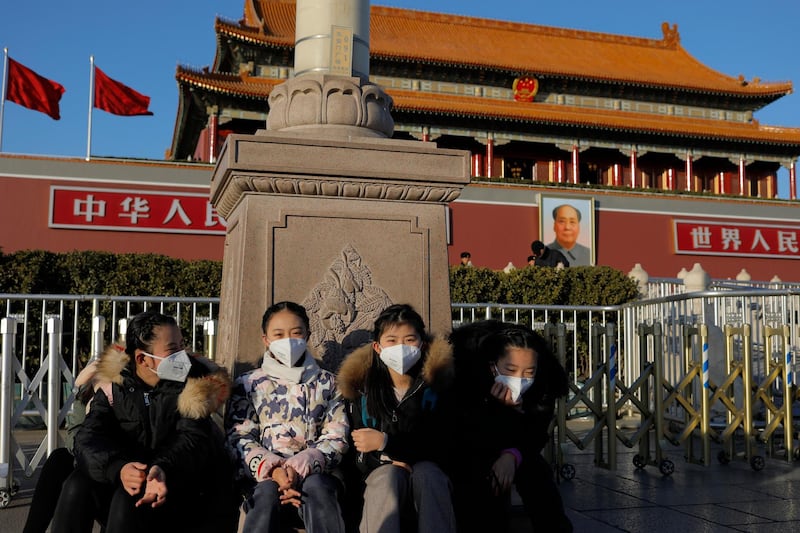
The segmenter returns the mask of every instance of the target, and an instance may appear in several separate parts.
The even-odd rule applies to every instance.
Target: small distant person
[[[580,234],[580,224],[582,215],[578,209],[568,204],[562,204],[553,209],[552,213],[554,224],[555,240],[551,243],[547,245],[552,251],[558,251],[564,254],[572,266],[591,266],[591,256],[589,248],[577,242]]]
[[[527,265],[530,266],[535,266],[536,255],[529,255],[527,259]]]
[[[471,261],[471,256],[470,252],[465,251],[460,254],[460,266],[468,267],[472,267],[474,265]]]
[[[551,267],[556,267],[560,264],[564,267],[570,266],[570,262],[566,258],[560,251],[545,246],[542,241],[536,240],[531,243],[531,248],[533,255],[529,257],[534,258],[534,266]]]

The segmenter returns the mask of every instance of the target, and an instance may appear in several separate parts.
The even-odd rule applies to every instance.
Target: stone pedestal
[[[470,152],[436,148],[432,143],[366,138],[334,139],[268,132],[250,136],[229,135],[211,181],[211,201],[228,223],[224,256],[222,296],[217,358],[230,368],[236,363],[254,363],[261,357],[260,322],[264,310],[275,301],[292,300],[307,306],[312,323],[311,346],[323,355],[328,366],[336,367],[345,353],[368,340],[377,313],[392,303],[409,303],[417,309],[433,332],[449,332],[451,321],[447,253],[447,203],[455,199],[470,179]]]

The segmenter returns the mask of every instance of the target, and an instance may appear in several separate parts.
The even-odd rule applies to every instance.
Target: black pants
[[[196,533],[224,533],[235,531],[238,512],[231,494],[226,495],[224,491],[202,497],[184,487],[172,487],[164,504],[156,509],[149,505],[135,506],[141,495],[130,496],[119,484],[106,484],[93,481],[81,469],[76,469],[64,483],[53,520],[51,533],[91,533],[94,520],[98,521],[103,527],[105,533],[174,533],[185,531]]]
[[[63,484],[74,470],[74,457],[67,448],[58,448],[51,453],[43,465],[33,496],[24,528],[22,533],[45,533],[54,514]]]
[[[93,481],[80,469],[75,469],[63,483],[60,496],[54,513],[51,533],[91,533],[95,519],[104,526],[108,513],[112,488],[108,486],[103,486]]]
[[[555,483],[552,469],[540,455],[525,458],[517,470],[514,480],[515,487],[523,502],[524,509],[531,522],[531,531],[538,533],[572,533],[572,525],[565,513],[562,499]],[[508,508],[510,504],[509,495],[493,496],[488,476],[459,479],[455,485],[455,508],[457,516],[459,533],[482,533],[488,531],[502,532],[508,530]]]

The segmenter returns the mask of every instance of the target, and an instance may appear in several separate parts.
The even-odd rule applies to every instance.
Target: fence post
[[[12,482],[11,453],[11,419],[14,408],[13,383],[13,357],[15,357],[15,339],[17,321],[13,318],[5,318],[0,321],[0,334],[2,338],[2,357],[0,371],[0,490],[10,490]]]
[[[93,317],[92,322],[92,347],[91,358],[94,359],[99,358],[103,351],[104,345],[105,317],[98,315]]]
[[[129,322],[128,318],[123,318],[118,320],[118,337],[119,337],[118,341],[124,346],[126,343],[126,339],[128,323]],[[118,339],[113,339],[114,343]]]
[[[212,319],[204,322],[203,326],[205,337],[206,355],[211,361],[215,360],[216,350],[217,321]]]
[[[48,344],[48,398],[47,423],[47,442],[48,456],[58,447],[58,419],[60,407],[61,385],[61,350],[63,326],[60,318],[49,318],[47,322]]]
[[[615,341],[615,323],[609,323],[605,326],[606,332],[606,340],[605,345],[607,357],[607,426],[609,442],[608,443],[608,460],[610,470],[616,470],[616,447],[617,442],[616,429],[617,418],[616,397],[616,383],[618,371],[617,356],[617,345]]]

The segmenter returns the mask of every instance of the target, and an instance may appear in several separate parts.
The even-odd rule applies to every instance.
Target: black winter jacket
[[[127,355],[122,352],[105,353],[99,363],[96,379],[111,384],[111,399],[106,394],[107,386],[98,389],[91,404],[90,411],[76,436],[75,445],[77,463],[94,481],[114,486],[118,484],[120,471],[125,464],[134,461],[159,466],[164,470],[170,496],[189,499],[229,489],[232,471],[221,431],[210,416],[226,401],[230,388],[228,373],[209,361],[192,358],[192,367],[186,383],[162,380],[152,388],[137,377]]]
[[[437,338],[428,348],[420,375],[393,411],[393,416],[387,419],[379,419],[367,412],[366,397],[364,393],[367,375],[373,360],[372,344],[363,346],[349,355],[343,363],[337,377],[337,384],[346,401],[351,430],[366,428],[378,429],[388,435],[387,444],[384,450],[367,453],[358,453],[352,443],[350,449],[356,465],[364,477],[377,467],[390,461],[385,457],[411,465],[422,460],[434,461],[446,470],[450,418],[448,413],[449,389],[452,383],[452,357],[449,345],[446,341]]]
[[[481,349],[481,343],[487,336],[508,326],[497,321],[483,321],[464,326],[452,332],[450,339],[453,345],[456,380],[457,427],[460,434],[458,438],[463,452],[476,467],[458,470],[459,476],[484,476],[504,449],[518,449],[524,462],[525,458],[540,454],[549,439],[549,429],[554,417],[556,400],[567,393],[568,385],[566,372],[550,352],[539,354],[537,373],[533,384],[522,396],[521,406],[507,406],[492,396],[490,390],[494,381],[490,363]]]

